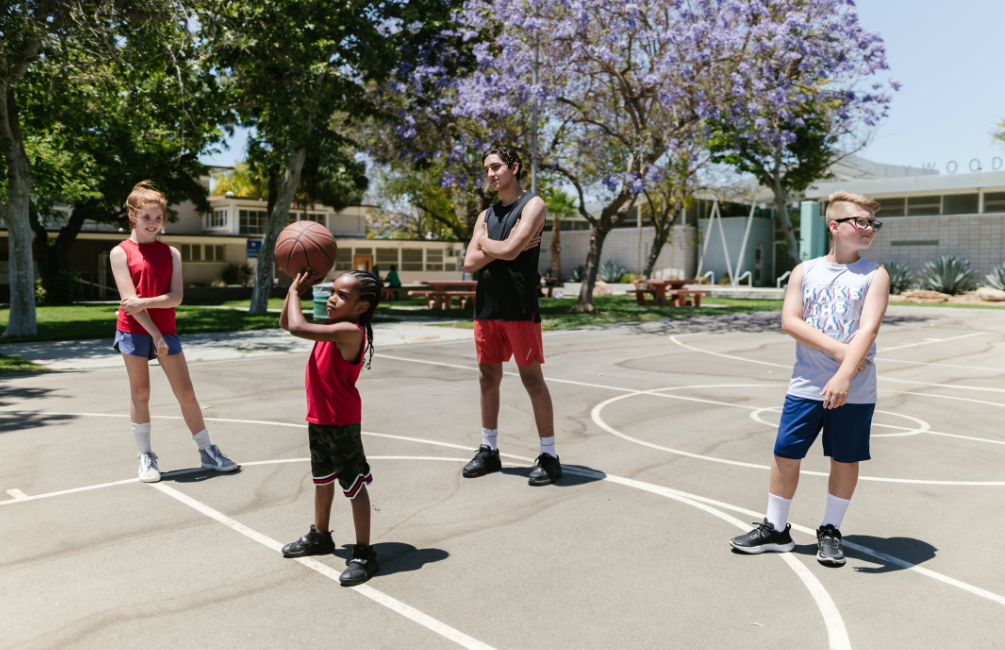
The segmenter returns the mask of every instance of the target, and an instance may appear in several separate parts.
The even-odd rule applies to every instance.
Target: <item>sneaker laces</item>
[[[149,453],[140,453],[140,464],[142,471],[146,471],[152,468],[157,469],[157,457],[155,453],[149,451]]]
[[[230,459],[224,454],[223,454],[215,444],[209,446],[206,450],[207,454],[215,461],[221,461],[225,459]]]

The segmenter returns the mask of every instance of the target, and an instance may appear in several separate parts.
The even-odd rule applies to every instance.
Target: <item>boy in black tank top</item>
[[[472,461],[465,466],[462,474],[469,479],[502,469],[497,444],[502,364],[515,356],[522,382],[531,399],[540,440],[540,453],[529,477],[530,485],[546,485],[561,477],[561,467],[555,448],[552,400],[540,366],[544,361],[540,311],[537,299],[540,234],[544,226],[546,211],[543,200],[522,188],[519,181],[521,166],[518,154],[508,147],[495,145],[483,157],[483,165],[489,185],[499,193],[501,201],[479,215],[465,258],[465,272],[472,273],[481,270],[476,291],[475,336],[480,373],[482,426],[482,444]]]

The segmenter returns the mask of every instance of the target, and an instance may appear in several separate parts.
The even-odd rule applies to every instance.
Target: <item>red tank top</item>
[[[364,329],[357,324],[363,334],[363,340],[358,359],[355,363],[350,363],[343,358],[334,342],[315,342],[306,370],[307,422],[322,425],[343,425],[361,423],[361,399],[355,384],[362,370],[364,353],[366,349],[366,337]]]
[[[173,260],[170,246],[158,241],[140,244],[128,238],[118,245],[126,254],[129,271],[138,297],[149,298],[160,296],[169,292],[173,265]],[[153,308],[147,310],[155,325],[162,335],[176,334],[175,308]],[[116,327],[119,331],[140,334],[150,334],[133,316],[119,309]]]

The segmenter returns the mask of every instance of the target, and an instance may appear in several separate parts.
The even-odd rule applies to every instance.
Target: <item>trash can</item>
[[[327,313],[326,304],[331,292],[333,283],[324,283],[313,286],[313,318],[315,321],[327,319]]]

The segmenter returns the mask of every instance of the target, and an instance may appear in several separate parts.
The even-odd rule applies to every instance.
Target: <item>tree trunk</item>
[[[70,216],[55,238],[50,239],[44,225],[34,210],[30,210],[30,223],[35,235],[33,250],[43,288],[46,290],[46,304],[68,304],[73,300],[76,287],[66,283],[66,273],[72,273],[69,262],[69,253],[87,217],[88,212],[85,205],[79,203],[74,205]]]
[[[643,274],[643,278],[652,278],[654,269],[663,247],[670,235],[671,222],[662,227],[658,224],[654,224],[656,232],[651,249],[647,258]]]
[[[591,313],[596,310],[592,304],[593,292],[598,272],[603,243],[613,226],[611,219],[602,217],[592,228],[590,242],[583,275],[579,298],[572,310],[573,313]]]
[[[34,235],[29,223],[30,191],[34,181],[23,143],[16,103],[12,88],[0,83],[0,143],[6,144],[4,151],[7,179],[7,202],[0,205],[0,216],[7,225],[8,231],[10,294],[10,307],[8,325],[2,336],[9,337],[32,336],[37,333],[32,246]]]
[[[552,229],[552,238],[550,248],[551,257],[550,266],[551,277],[557,280],[561,280],[561,253],[560,230],[560,223],[558,219],[554,217]]]
[[[273,283],[274,248],[279,234],[285,225],[296,189],[299,187],[301,175],[307,152],[300,150],[292,153],[283,177],[283,182],[268,220],[257,265],[255,281],[249,312],[251,314],[266,314],[269,296]]]
[[[789,252],[789,256],[795,265],[801,263],[798,244],[795,239],[794,232],[788,212],[787,205],[787,194],[781,182],[780,160],[776,157],[776,165],[774,171],[773,183],[774,201],[780,217],[783,229],[783,234],[788,244]]]

